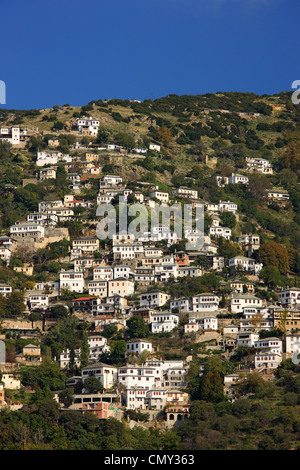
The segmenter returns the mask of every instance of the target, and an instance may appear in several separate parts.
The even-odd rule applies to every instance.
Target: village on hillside
[[[146,427],[154,423],[161,428],[177,428],[188,418],[195,391],[195,378],[209,380],[209,375],[219,363],[227,366],[217,374],[222,386],[221,394],[233,403],[241,396],[247,396],[245,385],[251,376],[264,383],[272,383],[282,364],[297,364],[300,347],[300,296],[299,273],[295,273],[290,261],[296,250],[265,238],[241,211],[237,196],[241,187],[246,193],[253,179],[273,177],[277,170],[267,158],[245,156],[244,166],[226,172],[213,157],[204,159],[203,167],[211,167],[214,172],[211,182],[216,198],[204,198],[194,186],[192,174],[172,185],[163,185],[129,173],[130,164],[164,156],[165,141],[154,140],[142,146],[117,142],[98,142],[102,126],[92,113],[88,116],[79,116],[62,129],[54,130],[45,147],[34,146],[31,173],[24,176],[18,197],[20,201],[32,197],[32,202],[18,219],[13,221],[8,204],[7,223],[0,236],[1,277],[0,294],[0,338],[5,346],[1,364],[0,407],[14,411],[24,410],[39,387],[30,371],[55,363],[56,370],[65,374],[65,383],[50,387],[61,410],[70,410],[93,415],[102,420],[112,418],[137,422]],[[127,208],[136,206],[150,216],[153,209],[170,211],[169,224],[152,224],[150,218],[143,230],[132,233],[128,230],[119,231],[118,218],[113,236],[99,239],[97,228],[107,207],[112,207],[119,217],[121,199]],[[44,130],[12,127],[0,127],[0,143],[7,153],[25,152],[46,134]],[[289,193],[280,187],[268,186],[260,197],[264,205],[285,212],[293,209]],[[183,209],[188,205],[193,215],[202,207],[204,231],[182,225],[181,234],[175,230],[174,205]],[[13,181],[1,190],[8,198],[18,187]],[[234,198],[222,200],[217,197],[230,187]],[[71,140],[62,148],[60,135]],[[43,184],[43,190],[38,193],[32,188]],[[134,211],[128,214],[128,225],[133,219]]]

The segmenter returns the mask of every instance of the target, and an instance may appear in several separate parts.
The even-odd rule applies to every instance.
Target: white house
[[[238,313],[243,311],[244,307],[262,307],[262,299],[259,298],[254,295],[250,294],[232,294],[231,297],[231,303],[230,307],[232,312],[234,313]]]
[[[273,171],[272,166],[267,159],[248,157],[246,157],[247,167],[251,172],[256,171],[263,174],[273,174]]]
[[[53,168],[49,167],[51,168],[46,168],[39,171],[39,178],[40,180],[51,179],[56,179],[56,172],[57,172],[56,168]]]
[[[71,271],[66,271],[62,270],[60,273],[60,290],[64,290],[64,289],[76,292],[82,293],[84,289],[85,285],[83,273],[81,272],[77,272],[70,270]]]
[[[146,292],[148,293],[143,293],[139,295],[140,305],[142,307],[155,307],[153,308],[161,307],[166,304],[170,297],[169,295],[161,291],[155,290],[157,291]]]
[[[189,298],[179,298],[177,299],[172,299],[170,302],[170,307],[171,311],[173,310],[177,310],[181,313],[186,313],[190,311],[191,305],[191,299]]]
[[[203,272],[203,271],[200,267],[190,266],[178,266],[177,272],[177,276],[180,277],[187,277],[185,276],[194,277],[198,277],[202,276]]]
[[[53,281],[55,282],[48,281],[50,282],[45,282],[37,283],[35,284],[34,289],[40,291],[50,291],[48,292],[58,291],[59,289],[59,281]]]
[[[107,280],[112,279],[114,278],[113,267],[107,266],[98,266],[100,267],[95,267],[93,270],[93,279],[96,280]]]
[[[61,209],[63,208],[63,204],[62,200],[55,200],[51,201],[41,201],[38,205],[38,212],[44,212],[48,210]]]
[[[49,214],[41,212],[40,213],[36,213],[28,214],[27,217],[27,222],[30,223],[36,223],[41,225],[50,226],[55,226],[58,222],[58,216],[55,214]]]
[[[300,353],[300,332],[292,334],[287,334],[285,338],[285,352],[289,354],[295,354],[293,353],[298,352]]]
[[[260,263],[255,263],[257,262],[253,259],[242,256],[236,256],[236,257],[229,259],[229,269],[231,274],[238,272],[245,271],[251,274],[256,275],[260,272],[264,264]]]
[[[176,279],[177,278],[177,274],[178,266],[175,262],[166,263],[162,263],[158,265],[155,266],[155,276],[158,281],[163,282],[167,282],[171,276],[175,278]]]
[[[218,212],[222,212],[226,211],[231,212],[235,214],[237,210],[237,204],[229,201],[220,201],[218,205]]]
[[[149,400],[147,394],[148,389],[140,386],[137,388],[127,388],[125,392],[123,394],[123,399],[126,409],[131,410],[137,410],[146,409]],[[124,377],[121,377],[122,381]]]
[[[97,336],[92,336],[88,338],[89,352],[89,361],[93,361],[93,360],[97,361],[102,354],[110,351],[110,348],[105,337]]]
[[[65,155],[60,152],[37,152],[37,156],[36,165],[40,167],[46,166],[56,165],[59,161],[63,161],[67,163],[71,163],[73,158],[69,155]]]
[[[119,232],[112,235],[112,242],[113,246],[117,244],[124,244],[133,243],[135,242],[135,238],[134,234],[125,232]]]
[[[148,405],[150,409],[161,410],[168,404],[178,403],[183,404],[186,400],[186,394],[180,390],[176,390],[161,388],[155,388],[147,392],[148,401]]]
[[[13,390],[17,390],[21,389],[22,385],[20,380],[19,379],[15,377],[13,373],[5,372],[3,372],[1,380],[4,384],[4,388],[6,389]]]
[[[195,312],[205,312],[216,311],[218,308],[220,299],[219,298],[216,294],[210,293],[203,293],[192,297],[192,311]]]
[[[229,177],[219,176],[216,177],[218,186],[223,186],[227,184],[247,184],[249,183],[249,179],[248,177],[243,175],[231,173],[233,174]]]
[[[104,185],[105,186],[117,186],[121,184],[122,182],[122,177],[115,175],[105,175],[101,178],[100,183],[100,187]]]
[[[246,331],[242,332],[239,332],[237,335],[237,346],[240,347],[240,346],[247,347],[252,347],[254,346],[254,342],[259,340],[259,334],[255,333],[251,331]]]
[[[137,340],[132,340],[127,342],[126,347],[126,356],[134,354],[135,355],[139,355],[145,351],[152,353],[152,343],[149,341],[144,340],[140,339],[135,339]]]
[[[93,136],[97,136],[99,128],[99,120],[98,120],[91,118],[79,118],[81,119],[77,119],[77,128],[79,133]]]
[[[131,274],[131,272],[130,267],[126,266],[119,266],[115,267],[105,266],[98,266],[93,269],[93,279],[96,280],[107,280],[116,279],[120,277],[124,277],[129,278],[129,274]]]
[[[43,238],[44,238],[45,234],[45,230],[43,225],[39,224],[31,223],[18,223],[10,227],[10,233],[14,239],[15,238],[18,241],[25,241],[28,239],[32,239],[34,242]]]
[[[140,366],[128,365],[129,366],[120,367],[118,370],[118,382],[122,385],[127,388],[133,388],[140,387],[148,389],[152,388],[156,385],[160,386],[161,378],[158,371],[154,368],[144,366]]]
[[[90,257],[79,257],[81,258],[74,259],[74,270],[77,272],[82,272],[92,268],[93,266],[94,260]]]
[[[176,232],[171,231],[169,227],[165,226],[153,226],[152,228],[151,226],[151,231],[141,232],[141,234],[137,238],[139,242],[144,243],[149,241],[154,242],[160,242],[165,240],[169,246],[177,242],[178,237]]]
[[[107,345],[107,340],[105,337],[97,335],[93,335],[88,337],[88,342],[89,348],[95,348],[93,347],[103,346]]]
[[[288,307],[293,307],[300,306],[300,288],[289,288],[278,292],[281,304]]]
[[[114,197],[113,195],[102,194],[98,194],[97,199],[97,205],[106,204],[110,204],[111,202]]]
[[[107,281],[102,279],[98,279],[96,280],[88,281],[87,284],[88,292],[90,296],[96,296],[102,298],[104,298],[108,296],[107,291],[108,293],[107,286]]]
[[[99,251],[99,239],[96,237],[79,237],[81,238],[74,239],[72,243],[72,249],[81,249],[83,254],[91,254],[96,251]]]
[[[129,278],[132,273],[131,272],[131,268],[128,266],[118,265],[113,267],[113,277],[114,279],[123,278],[129,279]]]
[[[174,190],[173,193],[174,196],[186,198],[191,199],[197,199],[198,197],[198,191],[190,188],[184,187],[179,187]]]
[[[118,244],[114,245],[112,251],[114,260],[119,259],[128,259],[141,258],[144,250],[142,243],[132,243],[128,244],[124,243],[125,244]]]
[[[0,295],[4,296],[5,298],[8,294],[9,296],[12,292],[12,287],[8,285],[4,284],[0,284]]]
[[[160,145],[154,143],[150,143],[149,146],[149,150],[153,150],[157,152],[160,152],[161,147],[160,146]]]
[[[101,363],[96,363],[88,366],[82,369],[81,374],[83,385],[85,380],[89,377],[94,377],[98,378],[105,389],[108,389],[112,387],[117,383],[118,373],[118,369],[115,367],[107,364]]]
[[[232,233],[230,228],[218,226],[219,227],[210,227],[209,230],[209,235],[212,236],[218,237],[222,237],[228,240],[232,237],[231,236]]]
[[[65,369],[69,367],[71,359],[71,352],[69,349],[65,349],[67,350],[62,351],[60,355],[59,361],[60,365],[60,369]],[[80,367],[81,359],[81,350],[79,347],[78,349],[74,349],[74,366],[79,367]]]
[[[48,295],[36,292],[31,292],[28,297],[30,308],[31,310],[38,309],[45,309],[48,307],[49,303],[49,299]]]
[[[287,191],[279,190],[269,190],[267,193],[269,199],[273,201],[281,202],[285,202],[289,201],[289,194]]]
[[[282,357],[281,354],[274,353],[267,351],[260,351],[254,356],[255,369],[276,369],[282,361]]]
[[[179,316],[171,313],[169,312],[162,312],[160,313],[153,313],[152,318],[152,323],[150,324],[151,332],[154,333],[158,333],[169,332],[179,325]]]
[[[261,339],[254,341],[254,348],[260,349],[267,350],[272,353],[281,354],[282,352],[282,340],[276,337],[271,337],[267,338]]]
[[[169,194],[166,192],[164,192],[157,190],[150,192],[150,197],[155,198],[157,199],[163,203],[168,203],[169,201]]]
[[[201,318],[197,317],[193,317],[189,318],[189,323],[184,326],[184,332],[187,333],[196,332],[200,330],[218,330],[218,319],[215,317],[210,316],[206,316]]]
[[[107,281],[108,291],[108,296],[112,296],[116,294],[117,294],[123,297],[129,296],[133,294],[134,294],[134,282],[126,278],[120,278],[116,279],[110,280]]]
[[[25,141],[27,134],[27,130],[22,128],[16,127],[1,127],[0,130],[0,141],[5,141],[9,143],[13,146],[19,145],[20,143]]]
[[[249,182],[249,178],[246,176],[239,174],[232,173],[232,174],[228,179],[228,183],[231,184],[248,184]]]
[[[134,276],[134,281],[141,285],[150,285],[154,283],[155,279],[155,273],[154,268],[141,266],[142,267],[137,267],[134,271],[133,278]]]

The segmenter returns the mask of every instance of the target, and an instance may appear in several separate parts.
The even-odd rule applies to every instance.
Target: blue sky
[[[92,100],[109,98],[136,99],[142,100],[164,96],[173,93],[179,95],[213,93],[220,91],[240,91],[271,94],[290,89],[292,82],[300,78],[298,51],[300,31],[300,0],[89,0],[83,1],[71,0],[16,0],[2,4],[0,35],[2,50],[0,65],[0,79],[6,83],[6,104],[0,107],[14,109],[45,108],[68,103],[75,106],[81,106]]]

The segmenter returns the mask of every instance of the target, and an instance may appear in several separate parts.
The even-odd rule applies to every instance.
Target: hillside
[[[142,102],[115,99],[93,101],[81,107],[66,105],[40,110],[0,110],[0,333],[6,348],[6,361],[0,373],[0,449],[158,449],[162,450],[247,449],[299,449],[299,365],[294,360],[294,351],[299,343],[300,321],[300,108],[292,104],[290,92],[271,96],[229,92],[192,96],[170,96]],[[126,199],[128,209],[139,202],[148,216],[155,205],[191,204],[193,209],[204,206],[204,244],[188,250],[186,242],[200,235],[196,229],[176,234],[174,219],[168,228],[154,223],[124,238],[117,221],[114,237],[98,236],[96,208],[108,203],[119,216],[122,210],[119,195]],[[12,138],[18,130],[19,143]],[[5,382],[11,372],[14,381]],[[128,215],[127,228],[133,217]]]
[[[299,247],[299,217],[295,214],[299,207],[299,186],[297,176],[299,172],[299,107],[292,104],[291,93],[282,93],[272,96],[261,96],[249,93],[219,93],[193,96],[180,96],[172,95],[152,101],[136,102],[115,99],[107,101],[97,100],[79,108],[67,104],[61,107],[55,106],[51,109],[19,111],[0,109],[0,121],[2,126],[18,125],[28,128],[31,138],[26,147],[6,158],[3,149],[0,168],[0,187],[6,184],[21,184],[22,179],[36,177],[36,150],[56,150],[47,145],[49,138],[56,137],[61,142],[57,150],[79,156],[84,149],[70,150],[69,145],[80,141],[97,152],[95,146],[113,143],[133,147],[148,148],[150,141],[161,145],[160,153],[152,151],[143,156],[122,154],[122,161],[115,152],[101,152],[99,163],[104,173],[120,174],[127,182],[140,180],[157,183],[162,191],[182,185],[199,190],[199,199],[215,201],[229,199],[238,202],[245,219],[263,229],[266,237],[273,237],[275,233],[280,238],[289,237]],[[253,198],[251,210],[245,194],[230,185],[225,188],[216,188],[215,175],[227,176],[234,172],[243,172],[246,168],[246,157],[264,158],[268,160],[275,170],[273,174],[266,176],[264,184],[289,192],[292,205],[288,212],[282,211],[278,214],[279,207],[262,207],[258,195]],[[79,136],[76,127],[76,120],[83,116],[90,116],[100,121],[99,137]],[[278,215],[285,218],[286,228],[282,232],[276,228]],[[2,213],[2,225],[4,229],[9,225]],[[10,211],[10,223],[15,219]]]

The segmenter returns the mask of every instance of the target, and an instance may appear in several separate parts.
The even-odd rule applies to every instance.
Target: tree
[[[217,414],[216,414],[214,405],[212,403],[208,403],[203,400],[198,400],[193,402],[190,408],[190,418],[191,422],[196,423],[200,421],[204,421],[213,424],[217,418]]]
[[[55,121],[52,127],[53,130],[60,130],[64,129],[64,123],[60,121]]]
[[[48,359],[43,359],[42,363],[39,367],[25,369],[21,371],[21,381],[24,386],[29,386],[33,388],[38,388],[41,390],[47,389],[52,390],[61,390],[65,388],[66,379],[66,375],[60,370],[58,362],[53,362]]]
[[[101,145],[108,142],[109,135],[107,131],[102,127],[99,127],[96,143],[100,145]]]
[[[75,357],[75,352],[73,344],[70,349],[70,355],[69,368],[72,374],[74,372],[75,364],[76,366]]]
[[[80,366],[81,364],[81,368],[88,366],[89,352],[88,335],[86,331],[83,331],[82,335],[81,352],[80,359],[81,361]]]
[[[261,270],[259,274],[259,278],[264,281],[264,282],[268,287],[275,288],[279,285],[280,285],[281,280],[281,276],[277,266],[273,266],[271,265],[269,266],[264,266]]]
[[[54,317],[58,319],[67,317],[68,313],[68,310],[64,305],[60,304],[59,304],[52,307],[51,311]]]
[[[36,153],[46,148],[47,144],[46,144],[41,136],[31,136],[29,141],[27,145],[29,151],[33,153]]]
[[[240,417],[247,415],[250,411],[251,406],[251,402],[248,399],[244,398],[238,398],[232,405],[232,412],[235,416]]]
[[[6,297],[5,306],[6,312],[7,314],[13,316],[17,316],[22,315],[25,311],[26,307],[24,301],[24,295],[22,292],[14,291],[11,294]]]
[[[281,274],[285,274],[289,269],[289,265],[290,261],[289,256],[289,252],[285,246],[273,241],[271,241],[261,245],[258,254],[258,258],[261,263],[265,266],[270,266],[277,267]]]
[[[278,327],[281,332],[285,335],[286,333],[286,324],[288,317],[288,312],[285,308],[280,314]]]
[[[115,140],[116,144],[127,148],[128,150],[135,147],[136,144],[134,136],[131,135],[123,132],[120,132],[115,135]]]
[[[224,226],[230,228],[230,229],[234,229],[236,225],[236,218],[234,214],[230,212],[226,211],[222,213],[220,217],[222,222]]]
[[[261,330],[261,326],[264,320],[264,318],[261,312],[259,311],[257,311],[253,316],[251,320],[250,321],[251,325],[254,330]]]
[[[69,387],[62,391],[58,394],[59,401],[64,404],[65,407],[67,408],[72,405],[72,404],[74,400],[73,389]]]
[[[64,165],[59,165],[61,166],[58,166],[56,174],[56,187],[59,189],[67,188],[66,187],[68,179],[68,175]]]
[[[247,189],[248,193],[256,200],[259,202],[263,202],[267,197],[267,190],[271,188],[271,184],[267,176],[262,174],[256,174],[254,175],[250,175],[249,178],[249,183]]]
[[[157,140],[161,142],[166,145],[167,145],[171,142],[172,138],[172,134],[171,132],[166,126],[162,125],[162,126],[158,128],[156,132],[156,136]]]
[[[111,348],[111,357],[119,359],[124,357],[126,352],[126,342],[123,340],[115,340],[117,341],[112,341],[110,348]]]
[[[102,392],[104,389],[103,385],[102,385],[100,380],[97,378],[92,376],[85,379],[84,383],[84,387],[88,392],[89,393],[95,393]]]
[[[114,336],[118,331],[118,329],[116,325],[111,324],[106,326],[101,333],[102,336],[106,338],[110,338]]]
[[[128,336],[132,339],[139,338],[146,338],[149,334],[149,329],[143,318],[139,315],[133,315],[127,322],[127,328],[128,328],[127,332]]]
[[[205,374],[201,383],[201,392],[200,392],[202,400],[213,401],[218,401],[222,400],[224,396],[223,389],[223,381],[221,376],[219,372],[214,372],[210,371]]]
[[[20,187],[14,190],[14,199],[17,204],[21,209],[25,209],[29,211],[36,211],[38,208],[39,199],[39,195],[31,189],[34,189],[32,188],[28,188],[29,184],[24,188]],[[33,187],[36,185],[32,185]]]
[[[279,167],[282,169],[289,169],[295,172],[299,172],[300,164],[300,131],[295,131],[297,132],[292,132],[289,136],[289,140],[286,149],[279,160]]]
[[[241,395],[245,395],[252,394],[256,396],[254,397],[261,398],[271,395],[273,392],[273,387],[270,383],[265,381],[258,373],[254,372],[250,374],[247,374],[244,380],[240,380],[236,385],[236,391]]]
[[[237,256],[242,253],[240,248],[238,244],[225,239],[222,236],[219,240],[219,255],[224,257],[225,258],[229,259],[234,257]]]

